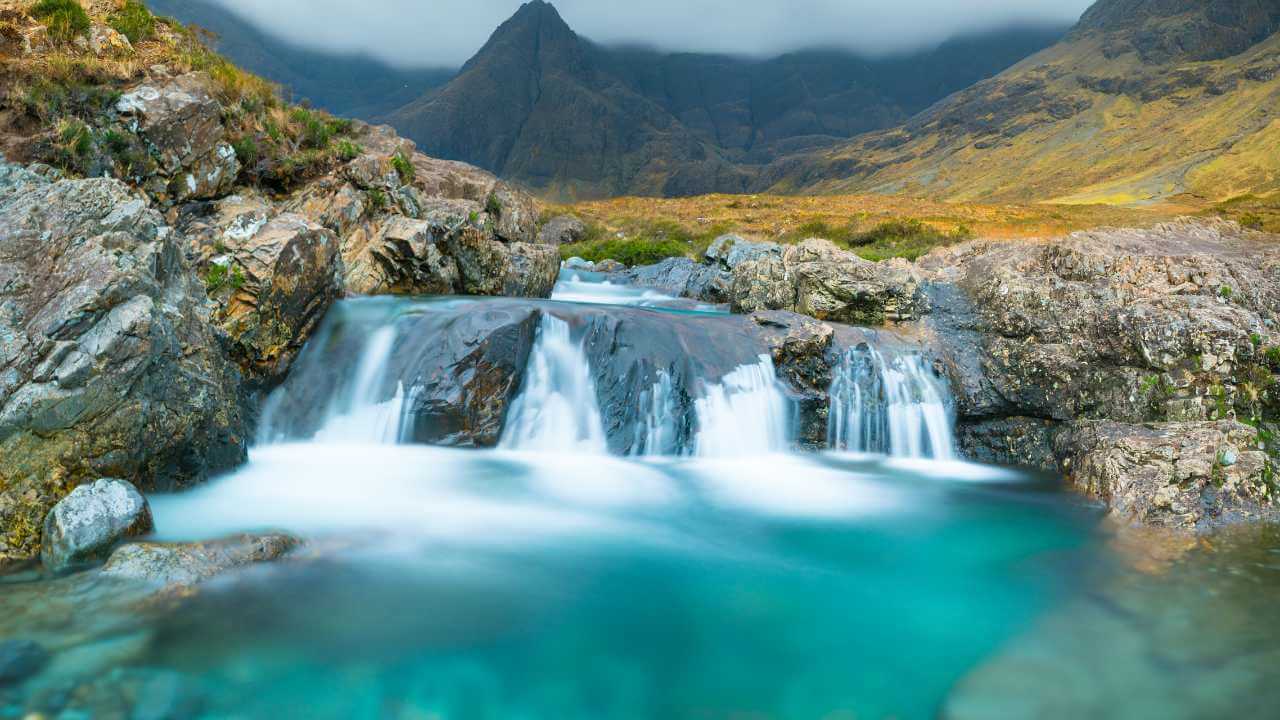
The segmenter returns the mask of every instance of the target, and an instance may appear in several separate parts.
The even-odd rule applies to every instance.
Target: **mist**
[[[569,25],[581,35],[604,44],[644,45],[668,51],[711,52],[760,57],[811,47],[841,48],[869,55],[881,55],[935,45],[952,36],[1020,24],[1066,24],[1076,21],[1093,0],[772,0],[582,0],[557,0],[554,4]],[[213,0],[277,37],[305,47],[366,54],[400,67],[457,67],[476,52],[496,27],[519,8],[519,0],[365,0],[359,4],[343,0]]]

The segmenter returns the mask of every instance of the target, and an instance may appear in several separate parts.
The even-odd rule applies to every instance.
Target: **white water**
[[[407,401],[403,383],[397,383],[397,391],[391,399],[380,399],[380,390],[384,383],[388,364],[396,337],[395,326],[387,325],[377,329],[366,342],[358,364],[354,381],[349,392],[335,392],[323,424],[311,439],[318,443],[359,443],[394,444],[402,441],[405,423],[405,415],[412,403]],[[258,444],[270,444],[286,440],[276,432],[275,414],[279,411],[279,395],[268,401],[263,412]]]
[[[762,354],[757,363],[740,367],[706,390],[706,395],[695,402],[697,433],[694,444],[694,454],[703,457],[737,457],[787,452],[791,444],[791,405],[777,378],[771,358]]]
[[[616,284],[607,279],[596,279],[594,275],[565,270],[561,274],[551,296],[552,300],[585,304],[627,306],[689,310],[697,312],[724,313],[723,309],[717,306],[672,296],[649,289],[622,284]]]
[[[678,439],[677,435],[678,409],[675,401],[673,384],[670,374],[665,371],[659,371],[657,380],[651,388],[640,396],[640,407],[647,409],[643,422],[637,425],[632,452],[636,456],[657,456],[673,454]]]
[[[831,448],[855,452],[880,453],[900,458],[927,458],[947,460],[955,457],[952,424],[945,400],[946,394],[941,383],[918,354],[895,355],[887,358],[873,347],[847,350],[839,367],[833,369],[828,427],[828,441]]]
[[[572,340],[568,322],[544,313],[526,371],[523,390],[510,408],[500,444],[501,448],[509,450],[603,454],[608,451],[595,386],[582,345]]]

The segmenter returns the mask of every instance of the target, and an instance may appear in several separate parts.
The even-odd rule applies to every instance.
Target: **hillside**
[[[387,115],[385,119],[432,154],[473,163],[514,180],[568,199],[626,194],[673,195],[744,191],[754,180],[756,168],[788,153],[830,146],[855,135],[895,125],[937,100],[996,72],[1060,38],[1061,28],[1011,28],[956,40],[923,52],[872,60],[837,51],[805,51],[761,61],[714,55],[601,47],[575,34],[550,4],[533,0],[501,26],[451,83]]]
[[[147,4],[153,11],[199,27],[213,33],[212,44],[218,52],[248,71],[279,84],[298,100],[306,100],[315,106],[346,117],[367,118],[387,112],[413,100],[425,91],[446,84],[457,70],[447,68],[401,69],[365,56],[330,53],[298,47],[263,32],[223,7],[207,0],[147,0]]]
[[[1280,188],[1280,40],[1280,1],[1227,0],[1210,4],[1185,0],[1103,0],[1090,9],[1065,41],[1032,56],[1002,74],[948,98],[897,128],[865,135],[832,149],[783,158],[763,173],[756,186],[783,192],[891,192],[955,200],[975,200],[1137,203],[1184,195],[1215,202],[1247,193],[1264,194]]]

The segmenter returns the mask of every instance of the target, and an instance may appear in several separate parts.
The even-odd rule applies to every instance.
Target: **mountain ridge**
[[[688,195],[709,192],[744,192],[754,180],[756,168],[788,153],[833,145],[850,136],[903,122],[913,111],[1000,69],[1061,36],[1065,28],[998,31],[973,41],[955,40],[923,53],[873,60],[835,51],[802,51],[762,61],[728,56],[601,46],[575,34],[551,4],[537,0],[525,4],[498,29],[449,84],[381,117],[432,154],[473,163],[564,200],[625,194]],[[530,94],[532,76],[537,75],[539,93]],[[895,80],[903,80],[904,91],[894,95]]]

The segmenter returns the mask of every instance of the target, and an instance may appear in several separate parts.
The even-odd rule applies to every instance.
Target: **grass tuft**
[[[138,0],[125,0],[123,6],[108,18],[108,24],[135,45],[154,36],[156,27],[156,19],[143,3]]]
[[[49,36],[52,40],[62,43],[69,43],[78,37],[86,35],[91,27],[90,18],[77,0],[41,0],[29,10],[30,15],[40,21],[47,27]]]

